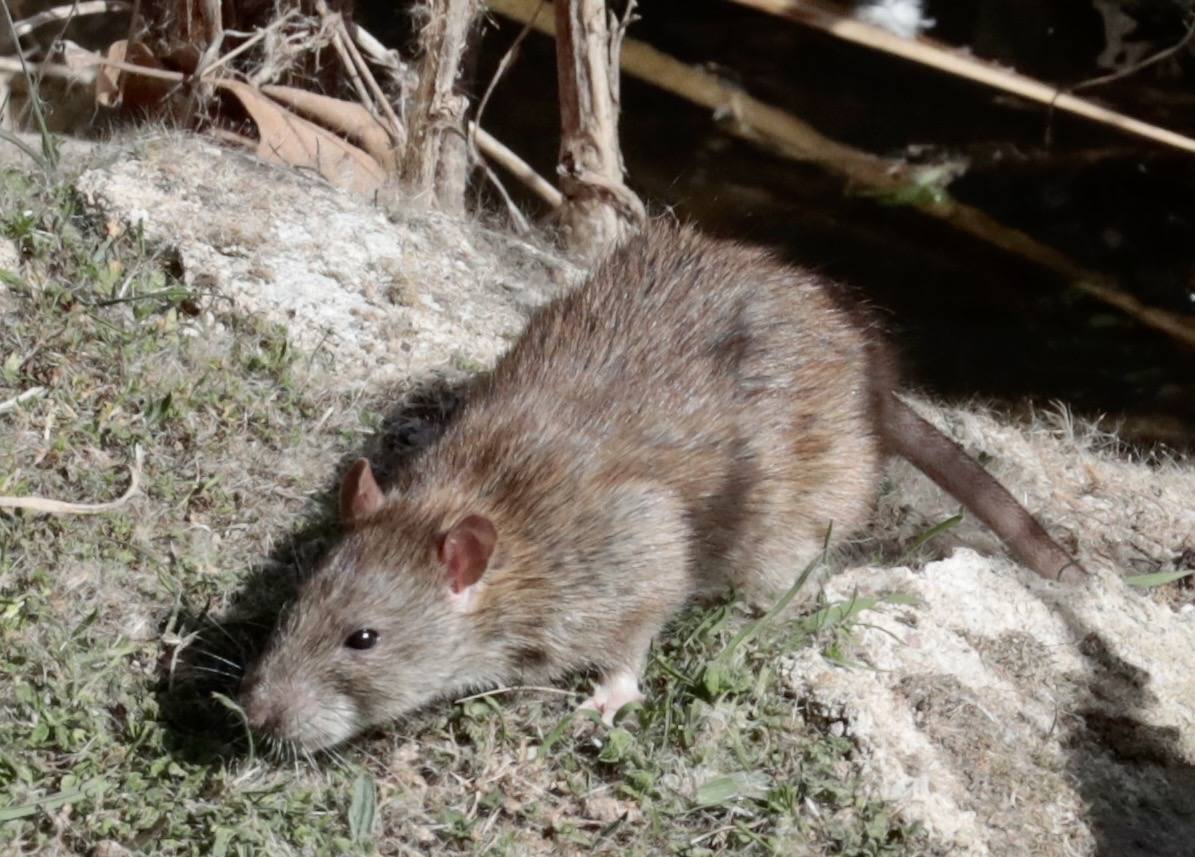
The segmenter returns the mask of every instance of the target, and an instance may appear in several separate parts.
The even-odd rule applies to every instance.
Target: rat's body
[[[341,503],[351,531],[326,565],[307,583],[288,621],[247,681],[243,699],[251,723],[268,734],[312,748],[332,744],[440,696],[497,683],[542,683],[574,670],[596,667],[603,677],[592,702],[608,716],[637,694],[637,680],[650,639],[691,596],[732,586],[764,605],[785,590],[822,545],[828,529],[843,537],[868,520],[885,450],[904,454],[964,501],[1040,573],[1058,574],[1069,560],[1022,508],[975,463],[892,396],[894,374],[879,332],[817,276],[778,264],[766,252],[713,241],[685,228],[654,224],[601,265],[587,283],[536,312],[516,345],[479,381],[447,433],[415,462],[410,477],[384,498],[363,462],[346,478]]]

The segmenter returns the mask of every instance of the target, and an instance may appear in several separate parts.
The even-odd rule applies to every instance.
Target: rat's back
[[[658,402],[689,409],[713,395],[730,396],[742,404],[758,398],[814,394],[812,387],[850,385],[866,363],[866,340],[855,313],[846,309],[822,277],[778,263],[767,251],[712,239],[689,228],[657,222],[604,261],[584,285],[541,309],[495,371],[495,389],[500,392],[526,389],[530,384],[579,397],[600,396],[604,408],[626,413]],[[823,403],[838,398],[817,396]],[[726,398],[709,404],[728,405]]]
[[[721,582],[729,572],[741,588],[760,577],[769,581],[768,591],[783,587],[817,548],[830,524],[839,535],[865,521],[880,465],[869,373],[872,333],[819,276],[778,263],[767,252],[709,238],[682,226],[657,222],[608,257],[585,284],[541,309],[471,402],[457,427],[460,466],[485,469],[505,487],[534,472],[532,499],[542,508],[543,486],[557,481],[583,493],[630,479],[655,481],[675,492],[687,509],[699,565]]]

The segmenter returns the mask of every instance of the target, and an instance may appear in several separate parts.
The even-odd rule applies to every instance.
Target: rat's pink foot
[[[644,697],[639,689],[637,676],[630,669],[623,669],[604,676],[600,682],[595,686],[593,694],[578,707],[582,710],[589,709],[597,711],[601,716],[602,722],[612,726],[615,713],[629,703],[642,701]]]

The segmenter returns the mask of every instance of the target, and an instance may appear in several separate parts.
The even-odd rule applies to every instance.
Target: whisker
[[[343,769],[341,761],[330,748],[324,748],[315,752],[317,755],[323,758],[324,762],[330,762],[333,769]]]
[[[189,669],[205,672],[221,676],[221,677],[240,680],[241,675],[239,674],[195,664],[188,664]]]
[[[207,657],[211,658],[227,665],[238,671],[238,673],[243,673],[244,669],[243,665],[209,651],[197,649],[197,653]]]
[[[325,752],[333,759],[336,767],[340,770],[346,772],[351,771],[352,766],[347,758],[337,750],[333,748],[327,748]]]
[[[243,654],[243,647],[241,641],[237,640],[219,621],[209,616],[208,620],[212,626],[221,633]]]
[[[359,742],[352,745],[354,751],[362,755],[383,769],[387,769],[387,765],[381,761],[378,757],[367,750],[362,746],[364,742]]]

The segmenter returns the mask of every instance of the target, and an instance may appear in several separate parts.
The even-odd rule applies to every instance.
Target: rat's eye
[[[345,641],[345,646],[358,650],[365,650],[373,648],[379,639],[379,635],[377,631],[370,629],[361,629],[349,635]]]

